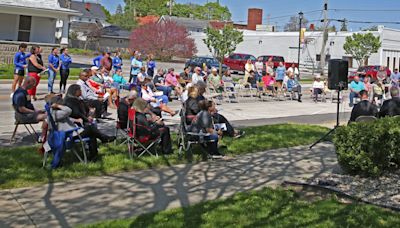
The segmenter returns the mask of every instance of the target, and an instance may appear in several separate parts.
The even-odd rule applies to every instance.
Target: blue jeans
[[[155,97],[157,101],[158,104],[159,102],[160,99],[163,104],[168,104],[169,101],[167,96],[165,95],[161,95],[163,96],[157,96]]]
[[[49,68],[48,75],[48,91],[49,93],[53,92],[53,88],[54,82],[56,76],[56,72],[50,69]]]
[[[165,96],[169,97],[170,94],[172,90],[172,88],[167,86],[157,86],[156,89],[160,91],[162,91]]]
[[[353,102],[354,98],[359,97],[359,95],[355,92],[350,92],[349,96],[350,100],[349,105],[353,106]]]

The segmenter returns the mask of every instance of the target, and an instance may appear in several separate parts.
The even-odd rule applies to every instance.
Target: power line
[[[376,22],[370,21],[363,21],[351,20],[347,20],[345,21],[351,23],[355,23],[372,24],[400,24],[400,21],[391,22],[387,21],[374,21]],[[343,19],[328,19],[332,21],[343,22]]]
[[[329,9],[329,11],[352,11],[369,12],[400,12],[400,9],[341,9],[335,8],[337,9]]]

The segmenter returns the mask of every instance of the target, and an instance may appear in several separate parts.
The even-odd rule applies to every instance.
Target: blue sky
[[[233,21],[240,23],[246,23],[247,17],[247,9],[253,7],[264,9],[263,16],[263,22],[267,24],[267,15],[270,15],[270,24],[274,24],[280,27],[287,23],[291,15],[297,14],[300,11],[306,12],[323,9],[324,0],[220,0],[220,4],[228,6],[232,14]],[[349,9],[345,11],[337,11],[333,10],[329,11],[328,17],[334,19],[341,19],[346,18],[347,20],[377,22],[400,22],[400,0],[329,0],[329,9]],[[101,0],[102,4],[114,14],[115,8],[120,2],[123,6],[124,0]],[[310,20],[316,25],[320,25],[320,20],[322,16],[321,12],[305,13],[305,17]],[[348,26],[350,30],[357,30],[361,27],[368,27],[377,24],[369,24],[349,23]],[[176,0],[180,3],[188,3],[188,2],[204,4],[208,0]],[[393,28],[400,28],[400,24],[384,24],[385,26]],[[365,9],[370,11],[356,11]],[[340,27],[339,22],[334,25]],[[373,11],[375,10],[387,10],[385,11]]]

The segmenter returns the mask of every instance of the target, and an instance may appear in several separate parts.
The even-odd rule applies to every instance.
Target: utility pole
[[[320,60],[319,69],[321,72],[321,76],[324,76],[325,59],[326,53],[326,46],[328,39],[329,32],[328,29],[328,0],[325,0],[323,13],[324,15],[323,23],[324,27],[323,38],[322,46],[320,54]]]

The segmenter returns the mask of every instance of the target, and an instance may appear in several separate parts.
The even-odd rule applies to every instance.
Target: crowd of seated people
[[[391,99],[384,101],[382,106],[379,110],[378,106],[373,103],[369,98],[368,91],[362,89],[359,94],[361,101],[354,106],[352,110],[351,115],[349,122],[357,121],[357,117],[363,116],[379,118],[386,117],[391,117],[400,115],[400,107],[399,88],[393,86],[390,90]]]

